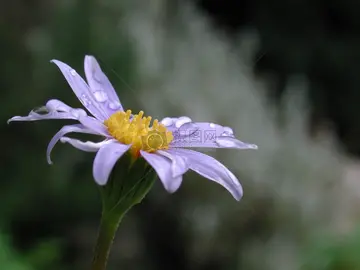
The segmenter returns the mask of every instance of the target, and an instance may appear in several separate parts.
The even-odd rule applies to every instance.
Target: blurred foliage
[[[255,72],[259,75],[271,76],[273,82],[268,90],[276,101],[286,90],[287,80],[293,75],[306,74],[310,81],[308,94],[310,98],[312,110],[311,117],[313,128],[317,129],[319,125],[331,123],[341,141],[350,153],[359,156],[360,152],[360,109],[358,105],[360,101],[360,76],[360,49],[360,19],[357,13],[360,7],[360,1],[347,0],[343,2],[315,0],[311,1],[291,0],[281,0],[270,2],[266,0],[229,0],[225,1],[207,0],[191,0],[208,13],[220,30],[225,30],[230,38],[234,40],[241,29],[255,29],[259,35],[261,41],[258,51],[254,58],[254,64]]]
[[[58,243],[51,241],[47,240],[41,243],[36,246],[31,250],[25,253],[20,253],[13,248],[11,244],[10,238],[5,236],[6,235],[1,235],[0,240],[0,260],[2,269],[14,270],[18,270],[49,269],[62,269],[59,264],[59,258],[60,252]]]
[[[338,270],[347,269],[356,270],[360,269],[360,259],[359,255],[360,249],[360,231],[359,228],[342,237],[331,235],[324,235],[315,237],[309,248],[304,255],[304,264],[302,267],[303,270]]]
[[[7,239],[2,235],[0,239],[0,259],[1,265],[3,269],[16,270],[30,270],[34,269],[29,263],[10,246],[8,239]]]
[[[46,144],[60,127],[70,121],[52,121],[5,124],[12,115],[26,115],[31,108],[43,105],[48,99],[57,98],[74,107],[80,106],[57,68],[48,61],[54,58],[64,61],[83,74],[82,62],[85,54],[94,54],[116,89],[125,107],[137,110],[144,108],[156,116],[186,114],[202,121],[215,120],[240,130],[242,138],[260,145],[258,153],[223,153],[218,157],[238,175],[244,186],[245,198],[238,204],[220,187],[192,174],[186,175],[184,185],[176,194],[168,195],[158,182],[143,203],[130,212],[122,224],[110,260],[109,269],[196,269],[201,270],[234,269],[294,269],[302,259],[300,250],[310,245],[313,250],[306,268],[315,269],[322,260],[330,261],[333,270],[337,261],[353,262],[347,256],[358,250],[356,240],[338,244],[335,238],[338,223],[356,220],[356,213],[341,214],[354,203],[353,197],[340,181],[344,160],[337,150],[333,141],[326,138],[315,142],[307,137],[307,108],[302,99],[282,98],[286,125],[280,129],[276,121],[276,114],[259,93],[263,92],[262,82],[244,67],[241,51],[245,48],[232,39],[232,47],[208,27],[208,22],[183,2],[162,0],[145,2],[140,0],[113,1],[77,0],[69,1],[16,0],[0,2],[0,77],[2,107],[0,113],[2,136],[0,198],[0,229],[10,238],[0,237],[0,269],[86,269],[90,263],[100,212],[100,199],[91,171],[93,154],[80,152],[67,145],[57,145],[53,152],[54,166],[46,164],[45,154]],[[315,9],[311,3],[303,3],[302,9],[294,8],[292,1],[281,1],[271,7],[263,1],[256,1],[256,21],[251,19],[244,8],[228,8],[222,16],[222,22],[239,20],[245,25],[256,29],[260,38],[260,54],[259,69],[272,73],[273,79],[263,83],[275,93],[285,92],[294,73],[304,75],[308,80],[311,99],[321,116],[330,116],[330,110],[340,118],[332,117],[351,134],[347,139],[351,152],[357,152],[357,130],[357,57],[357,41],[326,24],[321,18],[327,16],[326,8],[335,4],[325,3]],[[312,238],[320,230],[331,231],[324,244],[313,243]],[[319,8],[324,16],[314,16],[309,20],[293,13],[300,10],[316,14]],[[250,56],[254,55],[253,39],[240,32],[240,40],[250,43]],[[307,89],[296,79],[294,85],[302,91]],[[342,9],[331,8],[336,15]],[[240,28],[232,27],[234,36]],[[305,28],[298,34],[302,24]],[[218,9],[217,16],[224,12]]]

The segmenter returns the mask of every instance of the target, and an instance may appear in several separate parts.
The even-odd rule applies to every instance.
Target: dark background
[[[330,122],[335,129],[337,135],[348,152],[358,157],[360,148],[359,141],[360,136],[359,121],[360,106],[358,106],[360,94],[359,88],[360,32],[360,20],[358,14],[360,7],[360,1],[304,1],[300,0],[280,1],[242,1],[230,0],[224,1],[204,0],[195,2],[200,9],[213,21],[214,27],[227,33],[230,39],[237,35],[240,30],[250,27],[257,30],[261,41],[261,46],[258,53],[254,58],[256,74],[270,73],[275,82],[273,88],[269,90],[274,98],[278,98],[285,92],[285,83],[290,76],[296,74],[306,74],[311,83],[308,92],[312,113],[311,119],[315,126],[325,122]]]

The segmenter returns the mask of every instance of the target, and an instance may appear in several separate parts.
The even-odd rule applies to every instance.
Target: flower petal
[[[70,112],[74,109],[72,108],[63,102],[59,100],[55,99],[50,99],[46,104],[46,109],[47,107],[49,111],[69,112]]]
[[[91,90],[98,102],[100,102],[109,115],[110,115],[117,111],[123,111],[123,108],[117,95],[115,90],[106,75],[102,71],[95,57],[87,55],[84,60],[84,66],[86,78]]]
[[[47,162],[50,164],[52,164],[51,157],[51,152],[55,145],[65,134],[73,132],[91,134],[97,134],[97,133],[84,127],[84,126],[80,124],[76,124],[74,125],[67,125],[62,127],[53,137],[48,145],[46,153],[47,157]]]
[[[46,105],[30,112],[28,116],[15,116],[8,120],[8,123],[12,121],[35,121],[39,120],[60,119],[72,119],[77,120],[79,117],[88,115],[83,109],[73,108],[58,100],[54,99],[48,101]]]
[[[179,155],[185,157],[189,160],[190,169],[207,178],[211,180],[216,182],[226,188],[232,195],[236,200],[240,200],[243,195],[243,190],[240,184],[234,174],[229,171],[226,167],[214,158],[209,156],[202,153],[187,149],[173,149],[174,152]]]
[[[111,137],[110,136],[107,129],[105,125],[97,119],[92,117],[80,117],[78,120],[79,122],[87,128],[95,132],[100,135],[107,137]]]
[[[189,117],[185,116],[182,116],[177,118],[173,117],[167,117],[161,120],[161,124],[163,124],[169,131],[174,132],[178,132],[176,133],[178,137],[185,137],[199,129],[192,121]]]
[[[174,138],[170,145],[172,147],[194,147],[217,148],[225,148],[248,149],[257,149],[257,146],[253,144],[249,144],[236,139],[231,128],[218,125],[213,123],[199,122],[194,122],[189,126],[190,123],[185,124],[178,129],[172,131]]]
[[[171,168],[172,170],[172,175],[173,177],[177,177],[184,174],[189,170],[189,166],[188,161],[186,158],[187,157],[180,156],[176,154],[176,150],[169,149],[167,150],[161,150],[157,151],[157,153],[166,157],[171,160],[172,160]]]
[[[149,153],[141,150],[140,152],[142,156],[154,169],[158,175],[166,190],[171,193],[175,192],[180,186],[182,182],[182,175],[175,177],[173,177],[171,166],[171,160],[163,156],[159,155],[155,153]]]
[[[56,59],[50,61],[55,63],[58,67],[67,81],[70,86],[75,94],[83,105],[93,116],[102,121],[106,120],[110,116],[103,108],[101,104],[97,101],[86,82],[83,79],[76,71],[66,64]]]
[[[112,142],[102,147],[101,147],[96,155],[93,166],[93,173],[95,181],[100,185],[105,185],[107,182],[110,174],[114,166],[117,161],[132,145],[127,145],[121,144],[117,142]]]
[[[246,143],[231,137],[227,137],[223,136],[225,137],[218,137],[215,141],[219,148],[226,148],[245,149],[254,149],[254,150],[258,149],[258,146],[254,144],[252,144]]]
[[[88,141],[84,142],[80,140],[72,138],[67,137],[63,137],[59,140],[63,143],[68,143],[72,145],[74,147],[80,150],[87,152],[96,152],[101,148],[106,145],[111,143],[115,143],[117,141],[115,140],[104,140],[100,142],[94,142]]]

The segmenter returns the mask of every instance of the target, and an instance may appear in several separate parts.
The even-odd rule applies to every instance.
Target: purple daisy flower
[[[187,149],[193,147],[251,149],[257,149],[256,145],[242,142],[236,139],[231,128],[221,126],[217,124],[202,122],[193,122],[189,117],[165,118],[160,122],[156,119],[152,121],[152,117],[144,117],[143,111],[133,115],[130,110],[124,111],[116,92],[108,79],[93,56],[86,56],[84,62],[87,84],[76,71],[66,64],[57,60],[52,60],[58,67],[80,101],[91,115],[81,108],[72,108],[60,101],[55,99],[49,100],[45,106],[30,112],[28,116],[14,116],[7,122],[16,121],[31,121],[53,119],[72,119],[78,121],[78,124],[68,125],[63,126],[50,141],[47,150],[47,161],[51,164],[50,154],[54,146],[59,140],[64,143],[68,143],[81,150],[89,152],[97,152],[93,166],[93,175],[96,182],[100,185],[105,185],[114,166],[118,159],[129,150],[133,158],[144,158],[154,169],[168,192],[175,192],[182,183],[182,175],[190,169],[207,178],[220,184],[228,190],[237,201],[243,196],[243,190],[236,177],[222,164],[212,157],[196,151]],[[83,133],[99,135],[104,139],[100,142],[81,141],[77,139],[66,137],[67,133]]]

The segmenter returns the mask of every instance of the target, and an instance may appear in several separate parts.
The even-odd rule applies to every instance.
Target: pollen
[[[104,123],[113,138],[124,144],[132,144],[130,152],[131,152],[133,156],[138,157],[141,150],[148,152],[154,152],[158,150],[168,149],[169,145],[173,139],[172,132],[167,130],[167,128],[156,119],[153,122],[151,127],[152,116],[145,117],[143,111],[141,111],[137,114],[132,116],[130,109],[125,112],[117,112],[110,116]]]

